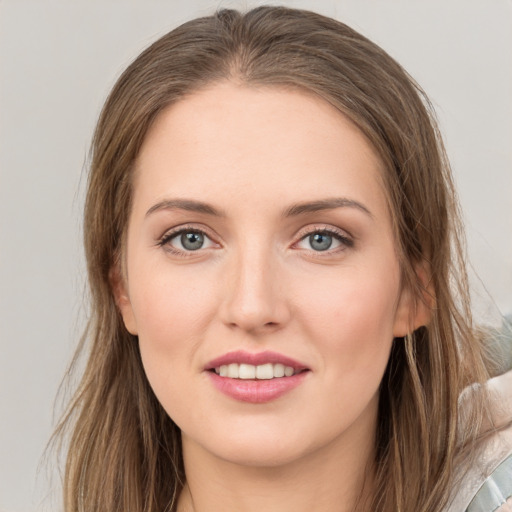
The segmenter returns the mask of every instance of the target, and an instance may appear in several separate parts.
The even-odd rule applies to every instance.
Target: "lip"
[[[211,371],[207,374],[215,388],[227,396],[235,400],[255,404],[263,404],[277,399],[295,388],[301,384],[310,372],[304,371],[289,377],[276,378],[268,380],[247,380],[222,377]]]
[[[203,368],[208,371],[224,365],[235,363],[240,364],[248,364],[256,366],[268,363],[275,364],[282,364],[291,367],[296,371],[308,370],[307,366],[291,358],[275,352],[269,351],[265,351],[257,353],[252,353],[240,350],[238,351],[233,351],[214,359]]]
[[[209,362],[204,369],[214,387],[226,396],[238,401],[255,404],[267,403],[277,399],[289,392],[301,384],[310,372],[307,366],[293,359],[278,353],[270,351],[251,353],[243,351],[234,351],[219,357]],[[268,363],[275,364],[280,364],[291,367],[297,372],[293,376],[276,378],[267,380],[249,379],[237,379],[219,376],[213,369],[232,363],[248,364],[256,366]]]

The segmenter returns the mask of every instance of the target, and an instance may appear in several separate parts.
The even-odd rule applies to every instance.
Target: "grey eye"
[[[203,247],[204,243],[204,235],[198,232],[183,232],[180,237],[180,241],[183,248],[190,251],[194,251],[199,249]]]
[[[325,233],[314,233],[309,236],[309,243],[312,249],[316,251],[323,251],[328,250],[331,246],[333,241],[333,237]]]
[[[208,236],[207,234],[198,229],[190,228],[172,232],[164,236],[159,244],[163,247],[168,249],[170,252],[179,254],[190,253],[196,251],[208,249],[215,247],[216,245]]]

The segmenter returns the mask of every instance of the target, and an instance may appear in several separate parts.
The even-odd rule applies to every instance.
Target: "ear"
[[[393,332],[393,337],[403,337],[422,326],[426,326],[430,321],[435,299],[434,289],[431,281],[429,267],[425,264],[415,266],[415,272],[418,283],[418,288],[420,291],[420,295],[413,290],[411,286],[405,286],[402,290],[396,311]]]
[[[132,335],[138,335],[138,332],[135,317],[129,296],[126,284],[126,280],[120,267],[120,263],[118,261],[111,269],[109,273],[109,279],[116,304],[119,309],[126,328]]]

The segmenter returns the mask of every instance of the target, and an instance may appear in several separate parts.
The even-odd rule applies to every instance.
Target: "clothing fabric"
[[[444,512],[512,512],[512,369],[505,373],[488,381],[486,386],[489,390],[495,406],[496,415],[493,419],[497,430],[487,439],[481,459],[466,474]]]
[[[511,455],[500,464],[484,482],[467,508],[467,512],[486,512],[490,510],[511,510],[510,505],[512,502],[512,455]]]

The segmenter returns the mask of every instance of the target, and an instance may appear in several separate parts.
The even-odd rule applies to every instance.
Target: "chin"
[[[246,443],[242,445],[235,444],[228,449],[218,453],[218,457],[229,463],[247,467],[262,468],[271,468],[285,466],[299,460],[305,455],[304,450],[297,447],[285,447],[267,446],[263,447],[258,443]]]
[[[213,428],[208,431],[208,439],[204,438],[189,439],[185,434],[183,438],[185,444],[194,445],[207,452],[215,458],[234,464],[247,467],[277,467],[286,465],[302,459],[316,449],[311,441],[314,437],[296,428],[284,428],[275,429],[262,427],[262,428],[250,428],[231,430],[225,430],[214,435]]]

